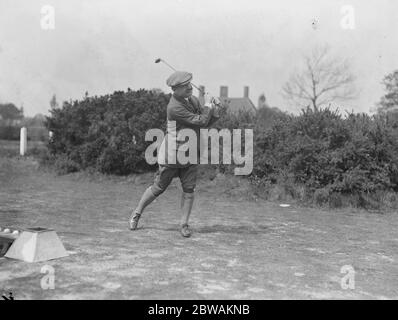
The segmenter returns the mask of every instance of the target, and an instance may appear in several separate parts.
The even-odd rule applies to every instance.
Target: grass
[[[351,209],[327,210],[292,205],[282,209],[277,202],[248,200],[243,192],[246,188],[239,180],[227,181],[223,175],[204,177],[198,186],[191,221],[193,236],[189,239],[182,238],[178,231],[180,187],[176,179],[167,191],[143,213],[138,231],[131,232],[127,228],[127,220],[131,210],[153,178],[153,173],[121,177],[79,172],[61,176],[41,169],[34,158],[0,158],[0,225],[21,228],[36,226],[54,228],[68,251],[70,257],[34,264],[0,258],[0,279],[1,287],[12,291],[16,299],[285,299],[398,299],[397,269],[398,251],[398,215],[393,212],[386,212],[381,215]],[[44,275],[39,271],[46,264],[55,268],[55,290],[42,290],[39,283]],[[355,290],[345,290],[341,288],[342,266],[351,265],[355,271]],[[228,183],[234,183],[233,188],[228,188]]]

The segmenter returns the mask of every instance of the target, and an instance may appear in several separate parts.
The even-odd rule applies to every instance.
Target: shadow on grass
[[[67,231],[57,231],[58,236],[59,235],[66,236],[66,235],[71,236],[89,236],[92,234],[88,233],[79,232]]]
[[[270,227],[262,225],[252,226],[244,225],[240,226],[220,225],[213,225],[209,226],[206,226],[194,229],[199,233],[222,233],[243,234],[262,234],[268,231]]]
[[[222,225],[217,224],[217,225],[206,226],[198,227],[191,225],[192,230],[196,233],[206,234],[215,233],[221,233],[242,234],[261,234],[265,233],[270,230],[270,226],[259,225],[254,227],[245,225],[240,226]],[[170,231],[175,232],[179,230],[179,226],[175,225],[174,227],[168,227],[164,228],[147,226],[138,227],[136,231],[143,230],[149,230]]]
[[[20,213],[24,212],[22,210],[12,209],[0,209],[0,213],[8,213],[12,214],[10,213],[17,214],[15,213]]]

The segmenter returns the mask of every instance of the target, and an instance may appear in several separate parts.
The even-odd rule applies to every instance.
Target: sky
[[[398,42],[396,34],[398,27],[398,2],[393,0],[304,0],[300,1],[286,0],[271,1],[257,0],[73,0],[66,1],[51,0],[0,0],[0,103],[11,102],[19,107],[23,106],[25,115],[32,116],[38,113],[48,114],[50,98],[55,93],[58,101],[81,99],[87,90],[90,95],[108,94],[117,90],[158,88],[170,93],[165,81],[172,71],[162,64],[154,64],[155,58],[162,58],[177,69],[193,72],[193,84],[205,86],[207,91],[217,96],[221,85],[228,86],[230,97],[242,97],[244,85],[250,87],[250,97],[256,106],[260,93],[265,93],[269,105],[291,112],[297,112],[299,108],[289,105],[281,96],[281,88],[310,52],[316,47],[328,45],[334,56],[349,59],[352,73],[356,76],[357,99],[339,104],[340,108],[360,112],[370,112],[383,94],[382,80],[384,76],[398,68]],[[40,10],[47,5],[54,7],[54,29],[43,29],[42,24],[46,14]],[[354,9],[354,29],[344,29],[341,24],[347,14],[341,9],[347,5]]]

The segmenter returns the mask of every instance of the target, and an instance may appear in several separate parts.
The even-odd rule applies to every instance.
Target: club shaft
[[[175,71],[177,71],[177,70],[164,60],[162,59],[160,59],[160,61],[167,65],[170,68]],[[192,86],[194,87],[203,94],[205,94],[205,92],[193,83],[191,81]]]
[[[177,70],[165,61],[166,60],[161,59],[162,62],[172,69],[172,70],[177,71]]]

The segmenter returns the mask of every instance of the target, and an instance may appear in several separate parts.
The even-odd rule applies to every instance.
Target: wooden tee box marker
[[[68,256],[68,254],[59,238],[54,230],[40,227],[26,228],[22,232],[13,243],[5,255],[6,258],[21,260],[27,262],[38,262],[50,260]]]

